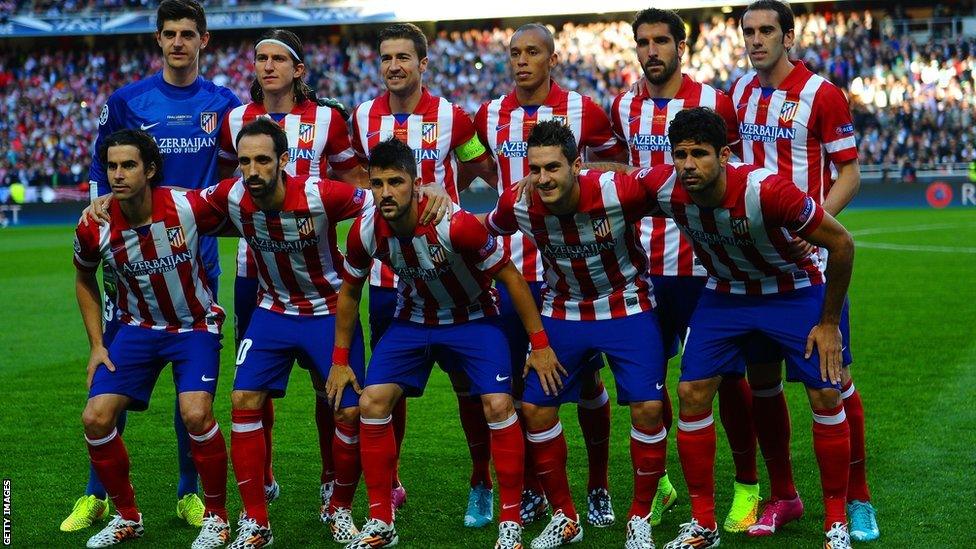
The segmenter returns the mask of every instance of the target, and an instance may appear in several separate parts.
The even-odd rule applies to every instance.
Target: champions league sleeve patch
[[[353,203],[359,205],[363,204],[365,199],[365,195],[366,191],[361,188],[356,188],[353,198]]]
[[[812,197],[806,196],[803,209],[798,217],[797,222],[800,228],[805,227],[814,216],[816,209],[816,204]]]
[[[100,125],[104,125],[107,123],[109,115],[109,107],[107,103],[102,107],[100,112],[98,120]]]
[[[835,131],[839,135],[848,135],[854,133],[854,124],[843,124],[845,125],[838,126]]]

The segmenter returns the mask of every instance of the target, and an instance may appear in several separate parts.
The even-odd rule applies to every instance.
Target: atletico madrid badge
[[[203,131],[209,134],[214,132],[217,126],[217,112],[207,111],[200,114],[200,126]]]
[[[428,246],[429,253],[432,260],[435,265],[439,265],[445,263],[447,259],[443,246],[437,244],[433,244]]]
[[[791,122],[794,118],[797,112],[798,108],[798,101],[785,101],[781,109],[780,115],[780,119],[783,123],[787,123]]]
[[[315,136],[315,125],[310,123],[301,123],[299,127],[299,141],[304,144],[309,144],[314,140]]]
[[[438,137],[438,124],[435,122],[423,122],[421,129],[421,137],[424,144],[433,145],[437,143]]]
[[[311,217],[305,216],[296,216],[296,222],[299,238],[306,238],[314,235],[314,223]]]
[[[174,248],[181,248],[185,246],[186,242],[184,232],[182,226],[172,227],[166,228],[167,235],[170,245]]]
[[[597,239],[603,240],[611,235],[612,229],[610,221],[605,217],[591,218],[591,223],[593,231]]]

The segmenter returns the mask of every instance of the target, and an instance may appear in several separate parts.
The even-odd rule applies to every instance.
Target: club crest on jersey
[[[421,128],[421,138],[423,143],[427,145],[433,145],[437,143],[438,137],[438,124],[435,122],[423,122]]]
[[[299,238],[306,238],[314,235],[314,223],[311,217],[307,216],[296,216],[296,225]]]
[[[747,217],[731,217],[730,220],[731,229],[733,234],[740,237],[749,235],[749,226]]]
[[[308,144],[314,140],[315,136],[315,125],[310,123],[301,123],[299,127],[299,140],[301,143]]]
[[[608,238],[612,233],[610,221],[605,217],[591,218],[591,223],[593,231],[598,240],[602,240]]]
[[[781,109],[780,116],[780,120],[785,123],[791,122],[794,118],[798,109],[798,101],[785,101]]]
[[[170,245],[175,248],[185,247],[186,241],[182,226],[177,226],[175,227],[166,228],[167,236]]]
[[[447,255],[442,245],[436,244],[428,245],[428,249],[430,256],[432,260],[435,265],[439,265],[447,262]]]
[[[215,132],[217,125],[217,113],[212,111],[201,112],[200,119],[200,126],[203,131],[209,134]]]

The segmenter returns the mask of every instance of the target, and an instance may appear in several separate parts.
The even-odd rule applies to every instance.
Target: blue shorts
[[[704,277],[678,276],[651,276],[657,306],[655,310],[659,319],[666,357],[670,358],[678,355],[679,347],[686,334],[689,322],[708,279]]]
[[[747,364],[778,364],[784,360],[784,353],[776,342],[761,334],[756,334],[750,338],[744,350],[744,358]],[[850,342],[849,299],[846,298],[842,309],[839,327],[841,331],[843,347],[842,356],[844,366],[848,366],[853,363],[853,359]]]
[[[517,381],[521,379],[529,349],[528,335],[514,307],[506,286],[499,283],[496,288],[499,295],[499,305],[501,325],[509,344],[512,369],[513,375]],[[593,352],[586,357],[585,362],[588,371],[595,371],[601,369],[603,365],[603,361],[599,352]],[[541,297],[544,282],[527,282],[529,288],[538,309],[542,310]]]
[[[564,402],[578,402],[581,388],[581,374],[588,370],[585,358],[600,353],[605,354],[616,382],[618,404],[662,400],[665,376],[664,366],[665,362],[657,316],[652,310],[643,313],[615,319],[589,321],[563,320],[546,317],[542,318],[550,343],[559,360],[569,375],[563,379],[563,389],[559,394],[551,396],[544,394],[538,374],[531,369],[525,381],[525,389],[522,401],[540,406],[557,406]]]
[[[256,308],[247,331],[238,348],[236,360],[237,367],[234,382],[234,390],[257,391],[267,391],[272,398],[285,396],[289,376],[294,362],[298,361],[301,367],[315,371],[323,380],[327,379],[331,368],[335,331],[335,315],[306,316],[288,315],[272,312],[262,308]],[[364,345],[361,329],[357,326],[350,350],[350,364],[361,387],[364,379]],[[359,397],[351,385],[345,388],[340,400],[340,408],[358,406]]]
[[[711,378],[717,375],[743,375],[744,369],[743,354],[757,335],[765,337],[786,360],[787,381],[801,381],[809,388],[839,387],[820,378],[819,353],[815,350],[809,359],[804,358],[807,337],[811,329],[819,320],[824,298],[824,285],[818,285],[781,294],[754,296],[726,294],[706,289],[692,318],[689,333],[683,354],[681,381],[692,381]]]
[[[118,394],[130,397],[133,401],[128,408],[136,411],[147,409],[151,395],[159,375],[167,363],[172,363],[174,380],[177,392],[203,391],[215,394],[219,369],[220,335],[202,331],[174,333],[120,324],[108,349],[109,357],[117,369],[112,373],[102,364],[96,369],[89,393],[89,398],[103,394]]]
[[[375,350],[377,343],[393,321],[397,303],[397,290],[394,288],[385,288],[371,285],[369,288],[369,305],[370,347]]]
[[[235,278],[234,291],[234,318],[235,344],[239,346],[241,340],[246,332],[257,305],[258,278],[244,277],[238,276]]]
[[[464,372],[471,380],[471,395],[511,393],[512,376],[508,346],[497,318],[484,318],[458,324],[433,326],[399,320],[394,320],[373,350],[366,376],[366,385],[395,383],[402,386],[405,396],[422,396],[434,363],[439,363],[446,370],[454,369]]]

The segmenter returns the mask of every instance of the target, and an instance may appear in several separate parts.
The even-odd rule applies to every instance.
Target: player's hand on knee
[[[326,390],[329,400],[335,411],[340,408],[342,394],[346,386],[351,384],[354,390],[357,394],[361,394],[362,392],[352,368],[347,365],[333,364],[330,370],[328,378],[326,381]]]
[[[433,184],[421,186],[419,192],[423,195],[427,197],[427,203],[421,215],[420,222],[423,225],[439,223],[449,211],[452,200],[443,187]]]
[[[821,381],[829,381],[833,383],[840,383],[843,360],[842,355],[842,335],[838,325],[821,323],[813,327],[808,336],[804,358],[810,358],[815,347],[818,352],[821,377]]]
[[[87,386],[90,390],[93,378],[95,372],[100,365],[104,364],[107,369],[111,372],[115,372],[117,370],[109,357],[107,349],[102,345],[96,345],[91,351],[87,367]]]
[[[554,352],[551,347],[544,347],[530,352],[527,358],[526,365],[523,373],[523,377],[528,374],[529,369],[535,369],[539,377],[545,394],[551,396],[559,393],[563,387],[562,377],[569,376],[564,367],[560,364]]]
[[[98,225],[103,225],[110,221],[109,206],[112,197],[110,194],[97,198],[88,206],[83,210],[79,222],[87,226],[91,223]]]

